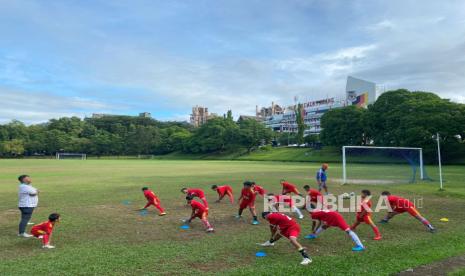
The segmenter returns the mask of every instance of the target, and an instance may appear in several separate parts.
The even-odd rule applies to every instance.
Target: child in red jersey
[[[152,205],[159,210],[159,216],[163,216],[167,214],[166,213],[160,203],[160,201],[156,195],[155,196],[154,192],[147,187],[143,187],[142,190],[144,195],[147,200],[147,204],[140,210],[144,210],[146,209],[151,205]]]
[[[323,196],[318,190],[314,189],[313,189],[308,185],[306,185],[303,187],[309,197],[311,203],[313,203],[316,207],[317,205],[317,204],[319,201],[321,205],[323,201]]]
[[[219,203],[225,196],[228,196],[231,204],[235,203],[234,202],[233,191],[231,187],[227,185],[222,186],[212,185],[211,189],[215,191],[218,193],[219,197],[217,201],[215,201]]]
[[[296,186],[296,185],[290,183],[283,179],[282,178],[280,182],[282,186],[282,194],[288,194],[293,193],[297,195],[301,195],[300,194]]]
[[[259,224],[256,213],[255,206],[255,202],[256,194],[252,188],[253,182],[247,181],[243,183],[244,187],[241,192],[241,194],[238,200],[239,204],[239,208],[237,217],[235,218],[239,219],[242,217],[242,213],[244,209],[249,208],[250,211],[253,217],[253,219],[252,224],[255,225]]]
[[[349,226],[344,219],[341,214],[336,211],[328,210],[321,210],[315,209],[310,212],[311,216],[313,220],[317,220],[319,224],[315,233],[305,236],[305,238],[310,239],[315,239],[323,231],[330,227],[337,227],[346,232],[352,239],[356,246],[352,248],[352,251],[362,251],[365,249],[359,238],[356,233],[351,230]]]
[[[418,220],[433,234],[436,230],[430,223],[428,220],[421,215],[412,202],[404,198],[397,196],[391,195],[391,193],[387,191],[382,192],[382,196],[386,197],[389,204],[393,212],[389,212],[384,219],[379,222],[382,223],[388,223],[388,221],[396,215],[407,212]]]
[[[50,245],[50,241],[53,229],[56,223],[58,223],[60,218],[60,215],[56,213],[53,213],[49,215],[48,221],[32,226],[31,233],[34,237],[41,239],[43,244],[42,248],[47,249],[51,249],[55,248],[54,246]]]
[[[371,226],[373,230],[375,235],[374,240],[379,240],[381,239],[381,235],[378,228],[374,223],[371,217],[371,212],[372,214],[371,208],[372,204],[370,200],[371,192],[368,190],[362,190],[361,195],[362,200],[361,202],[360,211],[357,212],[356,216],[356,220],[352,226],[351,225],[351,229],[355,231],[356,227],[361,223],[363,222]]]
[[[305,249],[297,240],[297,239],[300,234],[300,227],[298,223],[293,219],[286,215],[281,213],[277,213],[263,212],[262,217],[267,220],[270,224],[271,238],[264,243],[260,244],[262,246],[274,246],[274,243],[282,237],[288,238],[291,243],[299,252],[302,255],[303,259],[301,263],[303,265],[309,265],[312,261]]]
[[[205,194],[202,189],[188,188],[182,188],[181,191],[182,193],[193,196],[193,197],[197,197],[202,200],[202,201],[204,205],[207,209],[208,211],[208,203],[206,199]]]
[[[195,198],[191,195],[187,195],[189,196],[186,196],[187,203],[192,207],[192,212],[190,218],[184,221],[186,223],[190,223],[193,219],[198,218],[202,221],[205,226],[207,232],[209,233],[214,231],[213,227],[211,225],[208,220],[208,209],[201,203],[195,200],[192,199]]]
[[[265,196],[266,192],[266,191],[263,187],[258,185],[254,182],[252,182],[252,186],[254,191],[255,191],[255,193],[262,196],[262,197]]]
[[[297,213],[299,219],[303,219],[304,217],[301,211],[296,207],[292,198],[290,195],[274,195],[273,193],[269,193],[268,196],[268,201],[272,203],[273,203],[273,211],[276,212],[282,212],[280,207],[287,207],[292,211],[296,213]]]

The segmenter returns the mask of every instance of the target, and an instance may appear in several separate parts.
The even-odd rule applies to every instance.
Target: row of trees
[[[83,120],[77,117],[52,119],[48,123],[28,126],[18,121],[13,121],[4,125],[0,125],[0,156],[41,155],[52,155],[58,152],[77,152],[95,155],[125,155],[148,154],[163,154],[178,151],[189,153],[204,153],[241,148],[249,150],[271,141],[273,133],[257,121],[250,119],[242,120],[238,122],[233,121],[232,115],[229,111],[227,116],[212,119],[197,129],[192,128],[188,123],[168,122],[160,122],[150,118],[144,118],[125,116],[115,116],[99,118],[87,118]]]
[[[332,110],[323,115],[321,122],[323,130],[321,134],[321,141],[326,145],[338,146],[347,145],[405,146],[410,147],[420,147],[424,149],[425,156],[431,160],[436,154],[436,144],[433,137],[436,133],[440,134],[442,147],[445,159],[450,161],[465,156],[465,145],[463,141],[465,137],[465,105],[442,99],[433,93],[421,92],[411,92],[407,90],[401,89],[382,94],[377,101],[366,109],[353,106]]]

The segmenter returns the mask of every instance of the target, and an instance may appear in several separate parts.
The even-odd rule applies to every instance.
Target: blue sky
[[[465,1],[448,1],[447,5],[440,1],[272,1],[235,0],[197,1],[16,1],[0,0],[0,123],[18,119],[28,123],[36,123],[63,116],[88,116],[94,113],[136,114],[143,111],[151,112],[155,118],[163,120],[186,120],[193,105],[203,105],[220,114],[231,108],[234,114],[253,114],[256,105],[269,105],[272,101],[286,105],[291,103],[296,95],[301,101],[324,98],[328,96],[343,97],[346,77],[351,75],[373,81],[389,89],[403,87],[408,89],[433,91],[446,98],[465,103]]]

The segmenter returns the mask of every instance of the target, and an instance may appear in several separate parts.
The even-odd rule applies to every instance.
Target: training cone
[[[447,218],[441,218],[440,221],[443,222],[447,222],[450,220]]]
[[[267,255],[265,252],[261,251],[260,251],[255,254],[257,258],[258,257],[266,257]]]
[[[184,230],[190,229],[190,226],[188,225],[183,225],[179,227]]]

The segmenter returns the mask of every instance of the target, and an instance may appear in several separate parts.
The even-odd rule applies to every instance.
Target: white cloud
[[[24,22],[31,22],[41,34],[40,39],[32,41],[23,58],[9,58],[4,65],[0,57],[0,81],[18,84],[41,82],[49,84],[50,90],[56,82],[85,83],[91,92],[74,91],[67,97],[45,92],[39,96],[25,88],[20,91],[0,91],[0,101],[8,100],[8,108],[0,111],[0,121],[15,116],[30,122],[60,116],[106,111],[149,110],[155,117],[172,118],[187,118],[192,106],[203,105],[220,114],[231,108],[234,114],[253,114],[256,105],[268,105],[273,101],[283,104],[291,104],[295,95],[302,99],[317,99],[329,96],[343,96],[346,76],[352,75],[374,81],[391,89],[402,87],[413,90],[428,90],[461,102],[465,96],[465,31],[464,27],[465,5],[459,1],[446,5],[435,1],[425,1],[420,4],[406,1],[370,2],[363,1],[320,2],[299,1],[283,4],[278,1],[245,9],[246,5],[233,1],[220,8],[209,7],[188,15],[189,4],[171,2],[169,9],[157,9],[157,4],[148,2],[144,8],[132,3],[114,2],[104,9],[111,12],[102,16],[102,9],[86,9],[84,5],[71,9],[63,2],[47,7],[30,1],[25,4],[10,4],[5,13],[17,14]],[[50,63],[33,69],[37,72],[51,70],[50,79],[29,75],[23,70],[30,68],[28,60],[45,52],[58,59],[71,69],[52,71]],[[52,79],[57,72],[70,77],[64,79]],[[37,46],[46,47],[44,52],[34,52]],[[46,40],[50,40],[51,48],[41,45]],[[158,113],[160,109],[170,110],[171,114]],[[15,33],[5,33],[4,37],[12,37]],[[104,91],[100,87],[118,88]],[[16,98],[6,94],[19,93]],[[175,6],[181,10],[171,10]]]
[[[0,110],[0,123],[5,123],[14,119],[22,121],[26,123],[40,123],[45,122],[52,118],[56,118],[70,116],[74,116],[81,117],[90,116],[92,112],[106,112],[115,109],[106,104],[96,101],[79,97],[66,97],[55,95],[48,93],[38,93],[27,91],[22,91],[0,88],[0,102],[3,106]]]

